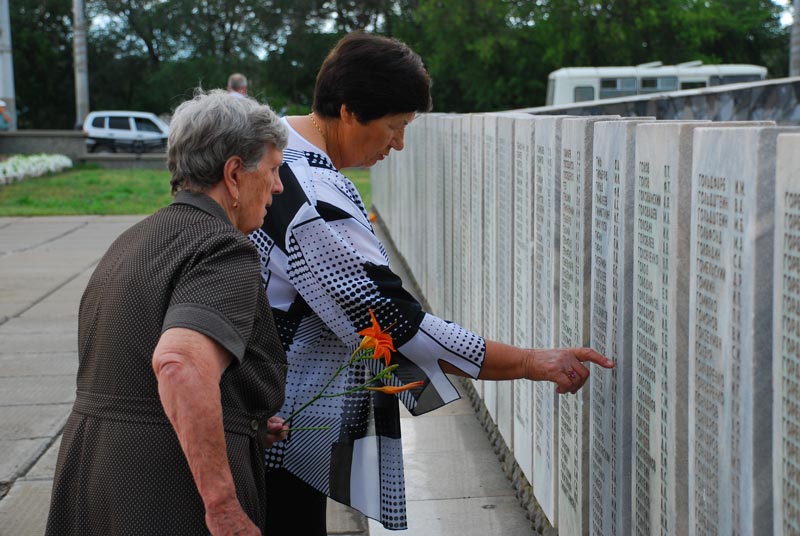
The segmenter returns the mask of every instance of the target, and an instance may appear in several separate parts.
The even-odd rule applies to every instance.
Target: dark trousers
[[[266,471],[267,497],[266,536],[327,536],[326,514],[327,496],[313,488],[284,469]],[[300,515],[291,515],[295,512],[300,512]]]

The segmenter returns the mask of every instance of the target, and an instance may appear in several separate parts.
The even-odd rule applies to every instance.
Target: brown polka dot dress
[[[228,457],[239,500],[254,523],[263,529],[265,504],[263,451],[258,432],[283,403],[287,362],[261,284],[258,258],[252,243],[230,223],[222,208],[206,195],[179,192],[173,203],[124,232],[111,246],[94,271],[81,300],[79,319],[79,364],[76,400],[64,431],[55,474],[46,535],[207,535],[204,507],[176,435],[160,403],[157,382],[151,365],[153,352],[162,332],[173,327],[190,328],[213,338],[236,357],[222,376],[220,386]]]

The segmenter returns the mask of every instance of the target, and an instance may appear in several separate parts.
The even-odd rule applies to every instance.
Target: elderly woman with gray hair
[[[97,266],[82,297],[79,314],[77,396],[64,432],[56,467],[47,534],[113,535],[118,534],[260,534],[264,527],[265,495],[263,452],[268,436],[280,437],[286,426],[274,415],[284,400],[286,360],[261,282],[258,254],[245,234],[260,227],[274,195],[283,191],[278,172],[288,133],[271,109],[248,98],[235,99],[221,89],[185,101],[174,112],[168,146],[168,159],[174,202],[125,231],[111,246]]]

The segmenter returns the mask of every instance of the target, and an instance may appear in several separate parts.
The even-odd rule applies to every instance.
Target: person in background
[[[285,192],[275,201],[262,227],[249,236],[260,252],[263,279],[289,363],[286,400],[278,415],[286,418],[318,392],[351,355],[360,342],[359,331],[372,326],[372,313],[383,331],[391,336],[395,349],[390,362],[399,366],[388,383],[397,388],[420,380],[424,384],[395,395],[365,390],[316,402],[291,421],[291,427],[328,426],[329,431],[293,431],[266,452],[268,494],[266,527],[274,534],[326,535],[326,497],[355,508],[392,530],[407,528],[398,398],[414,416],[426,413],[460,397],[446,373],[486,380],[524,379],[555,382],[559,393],[576,393],[589,378],[588,362],[611,368],[614,363],[589,348],[537,349],[519,348],[493,341],[424,311],[389,267],[386,251],[375,235],[366,209],[356,188],[339,170],[354,167],[369,167],[404,147],[404,131],[417,113],[431,110],[431,81],[420,57],[400,41],[357,31],[344,36],[324,60],[317,77],[311,114],[281,118],[290,131],[280,173]],[[366,381],[383,367],[383,360],[357,361],[328,388],[329,393],[343,392]],[[296,505],[303,505],[303,516],[285,516]]]
[[[4,131],[9,130],[11,126],[12,120],[11,116],[6,112],[6,108],[7,104],[4,100],[0,100],[0,131]]]
[[[287,361],[260,281],[258,255],[245,234],[260,227],[274,196],[283,190],[278,171],[287,137],[286,129],[271,109],[248,98],[236,99],[217,89],[180,104],[172,118],[167,152],[174,202],[120,234],[97,265],[82,296],[79,313],[77,396],[63,434],[54,479],[46,535],[96,535],[141,534],[198,535],[260,534],[264,527],[265,491],[263,449],[286,432],[282,419],[273,417],[283,401]]]
[[[247,96],[248,86],[247,78],[242,73],[234,73],[229,76],[227,84],[227,89],[230,94],[236,97],[242,97]]]

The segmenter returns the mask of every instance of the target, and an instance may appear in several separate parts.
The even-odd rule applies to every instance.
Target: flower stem
[[[332,398],[340,396],[344,396],[358,391],[363,390],[368,387],[374,382],[384,378],[391,371],[398,367],[394,365],[382,370],[377,374],[362,384],[345,391],[333,394],[326,395],[322,394],[319,395],[319,398]]]
[[[323,394],[338,375],[351,365],[352,363],[366,359],[370,357],[369,355],[363,355],[357,356],[357,352],[354,353],[350,360],[345,364],[339,367],[321,390],[313,397],[292,413],[284,420],[284,424],[288,424],[294,417],[306,408],[321,398],[334,398],[340,396],[344,396],[364,389],[374,382],[385,377],[392,371],[396,369],[399,365],[393,365],[386,367],[373,377],[362,384],[348,390],[342,392],[331,394]]]
[[[350,360],[346,363],[340,366],[320,391],[320,392],[310,399],[299,408],[293,412],[284,420],[284,424],[288,424],[293,418],[307,407],[323,397],[330,397],[323,394],[325,391],[331,384],[337,376],[347,368],[355,361],[361,359],[356,359],[356,353],[354,353]]]

